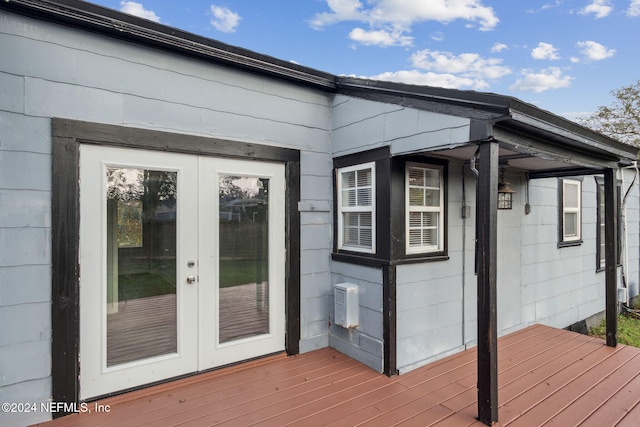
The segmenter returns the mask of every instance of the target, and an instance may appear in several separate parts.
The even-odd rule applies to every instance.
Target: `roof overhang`
[[[80,0],[0,0],[0,8],[31,17],[51,21],[97,33],[142,44],[215,63],[290,81],[295,83],[333,91],[336,87],[334,75],[245,49],[233,46],[148,20]]]
[[[638,149],[605,136],[571,121],[511,97],[485,92],[468,91],[337,76],[220,42],[80,0],[0,0],[0,8],[39,19],[55,22],[226,66],[326,91],[440,113],[470,118],[471,123],[468,143],[443,147],[428,148],[421,152],[467,159],[472,156],[478,141],[493,139],[500,143],[501,161],[509,166],[529,171],[566,171],[576,167],[597,170],[630,164],[637,159]]]
[[[402,84],[341,77],[338,81],[338,92],[367,99],[393,103],[444,114],[453,114],[469,118],[471,122],[471,131],[468,142],[428,148],[414,152],[469,161],[473,157],[480,141],[495,140],[500,144],[500,165],[531,172],[532,176],[542,176],[593,173],[599,173],[608,168],[615,168],[632,164],[638,157],[638,148],[615,140],[564,118],[511,97],[488,93]]]

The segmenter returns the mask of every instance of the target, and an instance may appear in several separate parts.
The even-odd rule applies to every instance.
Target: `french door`
[[[285,236],[284,201],[285,193],[284,168],[281,164],[81,144],[80,153],[80,398],[85,399],[239,361],[284,349],[285,314],[284,301]]]

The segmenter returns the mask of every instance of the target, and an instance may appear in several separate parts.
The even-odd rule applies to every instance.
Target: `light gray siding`
[[[605,307],[605,279],[603,271],[596,271],[596,188],[596,182],[593,176],[578,177],[582,182],[582,245],[558,248],[558,179],[552,178],[529,180],[529,193],[530,213],[525,215],[526,193],[526,175],[510,170],[504,177],[515,191],[513,210],[498,210],[498,257],[497,276],[498,304],[497,308],[498,330],[501,335],[534,323],[540,323],[561,328],[603,312]],[[466,347],[475,345],[477,341],[476,298],[477,278],[474,273],[475,203],[474,179],[469,170],[465,171],[466,202],[471,208],[471,217],[463,220],[465,249],[464,262],[456,250],[462,243],[462,234],[453,232],[459,224],[461,201],[456,197],[462,172],[453,162],[449,170],[449,260],[437,262],[398,267],[397,295],[398,319],[397,357],[400,371],[406,371]],[[624,263],[629,290],[632,297],[638,295],[639,236],[638,185],[630,193],[626,209],[626,234],[628,241],[628,261]],[[635,170],[626,170],[623,194],[631,182]]]
[[[0,43],[4,60],[0,63],[0,221],[0,316],[3,325],[13,325],[0,331],[0,400],[39,402],[51,399],[51,133],[51,116],[271,145],[301,150],[301,220],[303,225],[301,249],[301,351],[328,345],[327,314],[330,296],[329,255],[331,236],[330,97],[324,93],[288,83],[211,64],[70,28],[28,18],[3,11],[0,15]],[[0,425],[22,425],[50,418],[50,414],[35,414],[10,419],[3,415]],[[312,211],[304,207],[312,204],[319,208]]]
[[[449,144],[469,141],[470,120],[465,118],[441,114],[395,105],[339,95],[335,97],[332,109],[333,118],[332,149],[335,157],[390,145],[392,155],[406,154]]]
[[[332,151],[334,157],[350,154],[386,146],[390,147],[392,155],[406,154],[448,144],[468,141],[470,125],[469,119],[424,111],[402,106],[338,95],[334,98],[332,108]],[[397,271],[398,277],[398,348],[403,350],[398,352],[399,365],[404,362],[411,363],[421,357],[418,353],[432,343],[440,341],[437,346],[449,351],[452,341],[459,342],[461,333],[450,334],[452,328],[462,329],[461,279],[456,280],[457,292],[447,290],[436,300],[416,282],[426,273],[440,280],[440,285],[450,280],[451,276],[459,277],[460,269],[453,271],[452,266],[460,263],[463,245],[454,243],[449,252],[454,263],[431,263],[417,266],[399,266]],[[360,310],[360,326],[349,330],[332,324],[331,328],[330,345],[366,364],[378,370],[382,370],[382,270],[337,262],[332,262],[332,283],[349,282],[359,284]],[[410,303],[424,297],[439,312],[426,315],[439,316],[437,323],[426,321],[420,307],[408,306],[404,302]],[[462,230],[461,220],[450,217],[449,230],[450,242],[460,242]],[[457,200],[456,212],[460,212],[461,186],[450,186],[450,200]],[[431,288],[433,292],[439,292],[435,283]]]
[[[449,258],[446,260],[397,266],[397,362],[399,370],[403,372],[463,349],[466,343],[475,338],[475,331],[469,332],[475,325],[475,286],[471,286],[475,278],[474,269],[475,212],[474,207],[475,193],[475,184],[469,170],[466,170],[464,192],[462,182],[463,165],[458,162],[451,162],[449,166],[447,215],[448,221],[448,232],[447,241]],[[471,218],[462,218],[462,204],[470,207]]]
[[[329,345],[378,371],[383,371],[383,306],[382,273],[381,269],[355,265],[341,262],[331,261],[332,278],[330,282],[334,285],[341,283],[352,283],[358,285],[359,319],[359,325],[354,328],[347,329],[334,323],[335,316],[332,297],[329,313],[330,330]]]
[[[383,371],[383,278],[381,269],[331,260],[333,241],[333,158],[387,146],[393,156],[414,153],[468,141],[471,120],[397,105],[326,93],[285,82],[30,18],[2,11],[0,15],[0,43],[3,59],[0,65],[0,295],[0,401],[37,403],[51,400],[51,117],[58,117],[296,149],[301,153],[301,199],[299,205],[301,224],[301,351],[305,352],[330,345],[377,370]],[[527,181],[525,173],[509,169],[506,177],[515,191],[513,210],[498,212],[498,327],[501,334],[538,322],[562,328],[604,310],[604,273],[596,271],[596,183],[592,176],[583,177],[582,245],[558,249],[558,181],[554,178]],[[467,165],[450,158],[446,184],[448,188],[447,260],[397,265],[397,365],[402,372],[476,344],[475,207],[475,180]],[[637,185],[628,199],[626,210],[627,251],[624,255],[625,277],[632,297],[638,295],[640,282],[640,199]],[[334,285],[346,282],[358,285],[359,326],[349,329],[334,324]],[[17,415],[0,413],[0,425],[23,425],[49,419],[51,414],[35,413]],[[624,183],[630,183],[634,170],[625,170]],[[469,206],[470,217],[461,216],[461,207]],[[531,213],[524,212],[527,190]]]

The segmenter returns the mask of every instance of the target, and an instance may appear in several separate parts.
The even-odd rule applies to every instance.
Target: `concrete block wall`
[[[302,314],[301,351],[307,351],[328,344],[326,317],[330,295],[329,260],[332,192],[330,144],[330,98],[324,93],[255,75],[240,72],[134,44],[1,11],[0,16],[0,42],[3,59],[0,64],[0,223],[0,321],[5,326],[0,331],[0,401],[44,402],[51,399],[51,178],[51,117],[65,118],[293,148],[301,151],[301,219],[303,226],[301,253]],[[1,425],[23,425],[48,419],[51,415],[37,413],[15,419],[1,413]],[[313,204],[319,209],[306,209]]]

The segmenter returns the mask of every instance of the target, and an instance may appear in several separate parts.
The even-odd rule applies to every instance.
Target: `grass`
[[[219,287],[224,288],[244,284],[257,282],[258,277],[257,270],[257,259],[221,259],[219,266]],[[268,280],[268,259],[266,258],[262,261],[260,278],[263,282]]]
[[[640,348],[640,318],[629,312],[625,312],[618,315],[618,343],[632,346]],[[606,339],[606,323],[604,319],[599,326],[593,327],[590,331],[590,335],[601,338]]]
[[[119,300],[126,300],[161,295],[175,293],[176,285],[159,274],[147,273],[139,273],[137,274],[124,274],[119,276]],[[219,272],[219,286],[223,288],[250,283],[255,283],[260,279],[263,281],[268,281],[268,261],[266,258],[262,261],[260,278],[257,272],[258,263],[256,259],[240,259],[238,260],[226,259],[220,261]]]
[[[152,274],[143,273],[139,274],[124,274],[119,277],[119,284],[118,288],[120,301],[140,298],[175,293],[175,285],[158,274]]]

